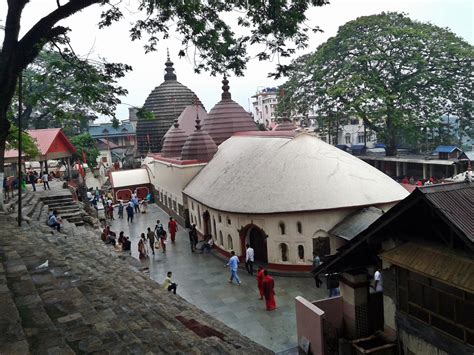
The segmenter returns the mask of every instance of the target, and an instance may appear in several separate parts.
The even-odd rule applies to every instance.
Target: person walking
[[[33,191],[36,192],[36,188],[35,184],[36,182],[36,178],[32,171],[31,170],[28,174],[28,179],[32,186]]]
[[[51,190],[49,184],[49,176],[47,172],[45,170],[42,176],[42,179],[44,187],[44,190],[49,189],[47,190]]]
[[[234,251],[231,251],[231,256],[228,262],[225,266],[229,266],[230,272],[230,276],[229,283],[233,283],[232,282],[234,278],[240,287],[241,283],[237,273],[238,272],[238,268],[239,260]]]
[[[196,246],[198,242],[197,231],[195,223],[194,225],[193,223],[192,227],[189,232],[189,238],[191,247],[191,251],[194,252],[196,250]]]
[[[175,243],[175,236],[178,229],[178,227],[176,221],[172,218],[174,217],[169,217],[168,228],[172,244],[173,243]]]
[[[155,255],[155,251],[154,247],[155,241],[155,232],[150,229],[152,228],[148,227],[147,230],[147,236],[152,254]]]
[[[162,249],[163,253],[166,253],[167,235],[165,230],[164,229],[160,229],[158,237],[160,238],[160,242]]]
[[[315,253],[317,252],[313,252],[313,259],[312,263],[313,269],[320,266],[321,262],[320,257]],[[319,288],[322,283],[322,282],[320,279],[318,274],[316,274],[315,273],[314,278],[316,285],[316,287]]]
[[[132,196],[132,201],[134,209],[135,214],[140,212],[139,209],[139,202],[138,197],[134,196],[133,198]]]
[[[275,296],[274,287],[274,282],[273,278],[269,275],[267,270],[264,270],[263,289],[266,306],[267,311],[271,311],[275,309],[276,309],[276,304],[274,294]]]
[[[129,203],[126,208],[127,216],[127,222],[133,223],[134,214],[134,210],[133,208]]]
[[[246,247],[246,259],[245,264],[247,272],[252,276],[253,276],[253,270],[254,254],[254,250],[247,242]]]
[[[138,244],[139,259],[142,260],[146,259],[148,256],[146,249],[146,243],[145,234],[143,233],[142,232],[140,240]]]
[[[123,219],[124,206],[122,201],[120,200],[118,208],[118,215],[119,219]]]
[[[261,266],[259,266],[256,276],[258,289],[259,290],[260,298],[258,299],[263,300],[264,293],[263,290],[263,281],[265,276],[264,273],[264,268]]]
[[[163,287],[164,289],[169,291],[173,291],[174,294],[176,294],[177,286],[177,284],[172,281],[172,272],[170,271],[167,272],[167,276],[165,279],[163,283]]]

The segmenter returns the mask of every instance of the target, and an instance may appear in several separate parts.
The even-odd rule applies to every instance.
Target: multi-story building
[[[276,107],[278,103],[278,88],[274,87],[269,87],[258,90],[256,94],[252,96],[252,111],[255,123],[266,125],[264,127],[272,127],[276,120]]]

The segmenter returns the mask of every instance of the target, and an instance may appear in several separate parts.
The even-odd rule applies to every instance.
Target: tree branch
[[[64,26],[53,27],[56,23],[91,5],[104,2],[101,0],[71,0],[66,4],[59,7],[40,20],[28,31],[18,43],[18,51],[24,56],[28,56],[29,61],[24,57],[18,65],[20,70],[25,68],[31,61],[31,56],[27,55],[30,53],[38,52],[46,42],[59,35],[64,33]]]

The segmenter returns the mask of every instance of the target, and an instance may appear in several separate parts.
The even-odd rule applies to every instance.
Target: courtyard
[[[295,296],[302,296],[310,300],[317,300],[327,297],[327,291],[324,284],[320,288],[316,289],[312,278],[274,277],[277,308],[274,312],[267,312],[263,301],[259,300],[255,277],[251,277],[244,269],[239,270],[239,275],[242,281],[242,285],[228,284],[229,273],[222,260],[209,253],[191,252],[187,229],[179,226],[175,244],[168,243],[166,254],[159,250],[156,255],[143,262],[144,266],[148,266],[151,278],[159,283],[163,282],[167,271],[172,271],[174,280],[178,285],[178,295],[247,337],[277,353],[291,351],[297,347],[296,324],[294,301]],[[126,220],[116,219],[112,221],[111,228],[116,233],[123,231],[132,240],[132,255],[138,259],[137,245],[141,233],[146,233],[147,227],[154,229],[157,218],[161,221],[166,229],[169,216],[153,203],[145,214],[135,215],[134,223],[128,224]],[[174,297],[170,292],[169,297]]]

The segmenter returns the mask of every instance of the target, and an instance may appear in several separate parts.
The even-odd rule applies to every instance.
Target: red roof
[[[29,130],[25,131],[35,140],[37,146],[40,153],[39,158],[44,158],[48,159],[47,155],[53,153],[68,153],[72,154],[76,153],[76,150],[69,140],[60,128],[54,128],[50,129],[45,129]],[[13,158],[18,157],[18,150],[9,150],[5,152],[5,158]]]
[[[50,128],[52,129],[47,129],[27,130],[27,132],[30,136],[36,140],[36,143],[41,155],[46,155],[49,153],[64,151],[68,151],[72,154],[76,153],[76,149],[65,135],[60,128]]]

